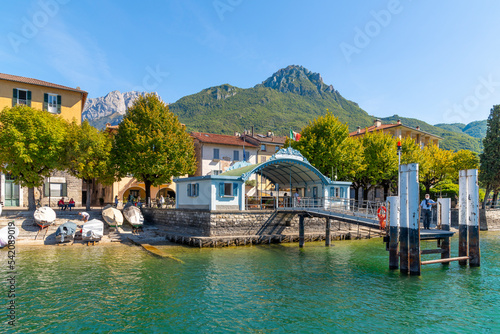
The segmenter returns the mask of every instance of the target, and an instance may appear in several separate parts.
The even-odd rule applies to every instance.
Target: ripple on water
[[[495,332],[499,330],[500,308],[500,278],[498,264],[500,249],[499,234],[483,234],[481,244],[483,257],[481,268],[461,268],[455,263],[447,267],[436,265],[423,267],[421,277],[408,277],[387,269],[387,254],[380,239],[336,242],[334,247],[326,248],[320,243],[308,243],[302,251],[294,244],[215,249],[168,248],[168,252],[183,260],[184,264],[152,256],[140,248],[123,245],[87,247],[23,247],[17,256],[18,268],[17,296],[19,333],[60,332],[96,333],[121,332],[267,332],[431,332]],[[6,252],[0,250],[0,261],[6,261]],[[7,271],[2,267],[0,273],[5,276]]]

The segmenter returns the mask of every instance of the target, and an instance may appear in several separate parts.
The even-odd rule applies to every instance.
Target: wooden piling
[[[439,198],[438,201],[440,209],[439,215],[441,226],[441,230],[446,231],[450,231],[451,211],[451,198]],[[438,239],[438,243],[440,241],[440,246],[442,251],[441,254],[441,259],[445,259],[450,258],[450,238],[448,237],[441,240]],[[443,265],[448,265],[450,262],[443,262]]]
[[[399,238],[400,270],[401,273],[408,274],[409,272],[409,233],[408,200],[408,179],[407,177],[408,165],[400,165],[399,171],[400,189],[400,221]]]
[[[389,219],[387,220],[389,223],[389,243],[388,247],[389,253],[389,269],[393,270],[399,268],[398,250],[398,236],[399,214],[399,196],[391,196],[387,198],[389,208],[388,209]]]
[[[419,214],[419,187],[418,164],[409,164],[408,167],[409,170],[408,175],[408,195],[409,239],[409,267],[410,275],[420,275],[421,268],[420,255],[420,237]]]
[[[327,218],[326,219],[326,225],[325,242],[325,246],[328,247],[331,245],[331,219]]]
[[[464,258],[468,255],[468,230],[467,226],[468,210],[468,201],[467,197],[468,193],[467,188],[467,171],[462,169],[459,173],[459,257]],[[467,265],[467,259],[463,259],[459,261],[459,265]]]
[[[468,244],[469,266],[472,267],[480,267],[480,257],[479,234],[479,196],[478,173],[478,169],[467,170],[468,208]]]
[[[304,220],[304,216],[300,215],[302,216],[299,216],[299,246],[300,248],[304,247],[305,241],[305,237]]]

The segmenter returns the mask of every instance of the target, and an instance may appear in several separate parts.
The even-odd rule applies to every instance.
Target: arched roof
[[[284,185],[290,184],[295,185],[315,183],[321,183],[325,185],[331,184],[331,180],[313,166],[304,158],[300,152],[289,147],[280,150],[273,155],[268,161],[258,164],[251,165],[247,163],[243,163],[234,167],[236,168],[229,170],[221,175],[227,176],[236,176],[241,177],[243,181],[248,180],[251,175],[258,173],[272,182]]]

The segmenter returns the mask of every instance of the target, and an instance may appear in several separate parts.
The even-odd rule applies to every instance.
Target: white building
[[[219,175],[235,164],[240,161],[245,161],[253,164],[257,164],[257,146],[251,143],[247,142],[238,134],[234,136],[195,132],[190,133],[193,138],[195,149],[195,153],[197,161],[197,169],[194,176]]]

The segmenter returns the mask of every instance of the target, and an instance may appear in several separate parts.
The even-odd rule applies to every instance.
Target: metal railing
[[[377,214],[380,207],[385,206],[386,202],[358,200],[334,197],[319,197],[315,198],[309,197],[282,197],[260,196],[258,197],[246,197],[245,206],[246,210],[271,210],[282,209],[286,210],[313,209],[328,211],[369,218],[377,218]]]

